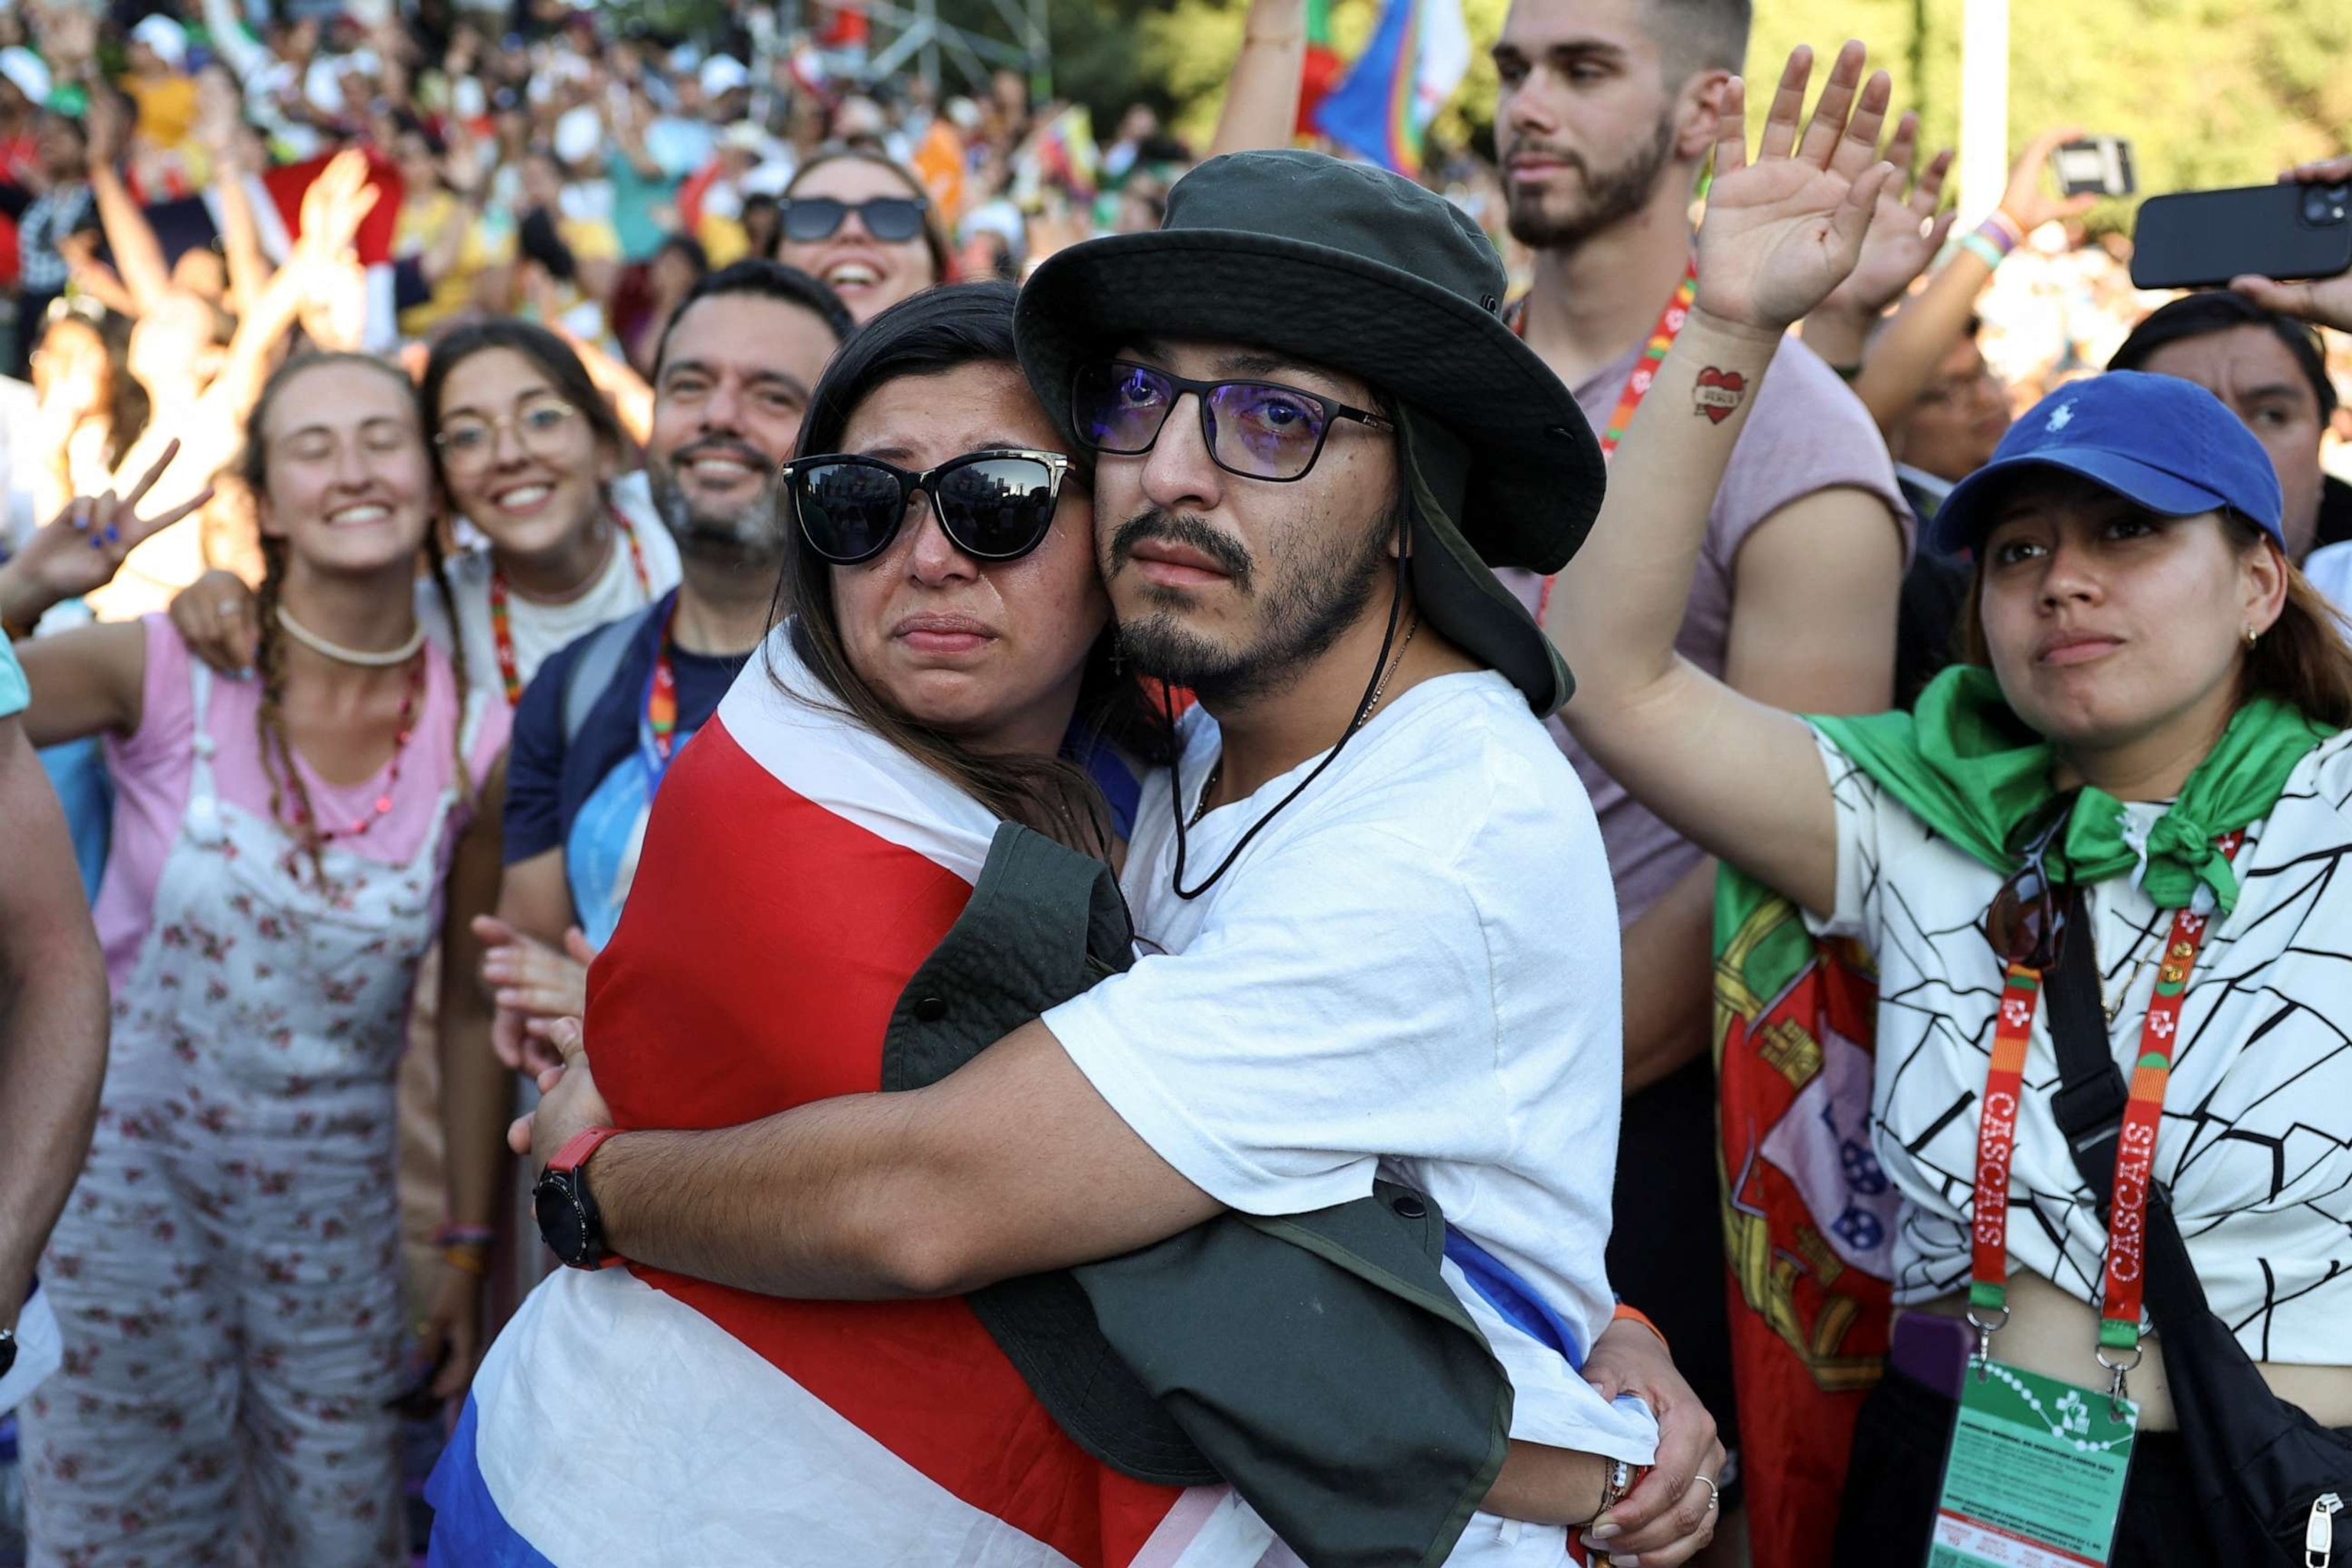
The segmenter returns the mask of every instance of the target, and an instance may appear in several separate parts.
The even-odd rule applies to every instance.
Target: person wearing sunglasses
[[[821,154],[803,166],[782,194],[776,258],[833,287],[857,321],[866,322],[891,305],[950,277],[947,239],[919,177],[878,153],[839,149]]]
[[[829,560],[851,655],[914,669],[987,657],[992,610],[1045,519],[1090,461],[1094,552],[1125,658],[1199,695],[1142,789],[1121,878],[1141,960],[993,1043],[929,1087],[800,1105],[720,1131],[613,1132],[632,1119],[625,1090],[607,1107],[575,1037],[533,1124],[534,1153],[592,1196],[600,1249],[649,1268],[788,1298],[936,1297],[1129,1253],[1226,1215],[1297,1215],[1370,1198],[1379,1171],[1427,1190],[1397,1213],[1447,1216],[1446,1260],[1431,1286],[1466,1313],[1514,1390],[1500,1491],[1468,1493],[1437,1556],[1460,1563],[1559,1563],[1577,1525],[1648,1563],[1682,1563],[1711,1536],[1720,1446],[1651,1331],[1615,1320],[1601,1260],[1620,1079],[1613,908],[1593,814],[1538,719],[1565,695],[1567,674],[1487,562],[1559,565],[1599,504],[1600,454],[1570,395],[1493,311],[1503,274],[1486,237],[1439,197],[1385,172],[1286,151],[1217,159],[1175,187],[1166,230],[1087,243],[1051,258],[1023,291],[1015,332],[1027,384],[1062,434],[1000,414],[955,441],[871,440],[796,457],[785,477],[803,544]],[[585,1020],[598,1075],[706,1052],[750,1025],[674,1016],[626,954],[661,919],[687,949],[706,942],[641,879]],[[982,583],[953,616],[896,611],[859,647],[860,563],[948,558]],[[948,977],[908,990],[916,1019],[956,1020],[971,999]],[[1080,1563],[1129,1562],[1132,1543],[1043,1538]],[[935,704],[972,700],[950,669],[931,668]],[[856,911],[803,889],[831,921],[857,925]],[[956,407],[943,379],[919,390],[921,406]]]
[[[1725,92],[1693,312],[1623,439],[1591,544],[1560,583],[1544,624],[1581,678],[1567,722],[1629,791],[1734,869],[1718,905],[1719,969],[1732,975],[1722,1091],[1735,1103],[1753,1056],[1795,1109],[1749,1141],[1727,1103],[1724,1153],[1739,1233],[1798,1268],[1790,1342],[1819,1333],[1853,1377],[1883,1345],[1886,1294],[1895,1305],[1891,1365],[1860,1410],[1843,1504],[1818,1493],[1807,1563],[1917,1564],[1958,1526],[1937,1522],[1957,1402],[1977,1374],[2064,1385],[2038,1398],[2084,1410],[2084,1442],[2105,1446],[2137,1401],[2130,1469],[2103,1472],[2095,1514],[2118,1521],[2103,1560],[2126,1568],[2240,1558],[2249,1532],[2200,1487],[2178,1391],[2189,1369],[2143,1330],[2163,1282],[2140,1266],[2150,1186],[2163,1190],[2211,1310],[2273,1393],[2328,1428],[2352,1428],[2352,1061],[2340,1025],[2352,896],[2329,872],[2352,839],[2352,656],[2324,604],[2291,563],[2279,478],[2254,435],[2206,390],[2177,378],[2119,371],[2067,386],[2030,409],[1935,516],[1930,547],[1969,553],[1965,662],[1934,679],[1911,714],[1803,719],[1738,695],[1675,654],[1675,637],[1710,498],[1782,332],[1847,276],[1887,169],[1874,152],[1889,87],[1849,44],[1810,128],[1798,125],[1811,54],[1790,61],[1750,165],[1739,82]],[[1765,1029],[1794,971],[1759,948],[1804,951],[1806,934],[1859,942],[1876,968],[1849,1013]],[[2119,1183],[2097,1192],[2078,1170],[2061,1040],[2130,1069],[2080,1147],[2115,1136]],[[1763,1241],[1775,1182],[1802,1193],[1804,1241]],[[2009,1523],[2032,1515],[2032,1458],[2008,1471]],[[1836,1296],[1855,1316],[1809,1321],[1806,1300]],[[1855,1411],[1821,1410],[1824,1447]],[[1836,985],[1837,963],[1819,963],[1806,985]]]

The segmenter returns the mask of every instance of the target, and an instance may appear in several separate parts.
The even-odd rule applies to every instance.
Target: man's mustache
[[[1233,581],[1237,588],[1248,591],[1254,571],[1254,560],[1243,547],[1197,518],[1154,508],[1144,510],[1119,526],[1111,538],[1108,549],[1108,574],[1115,574],[1131,561],[1135,548],[1149,540],[1187,546],[1210,557]]]

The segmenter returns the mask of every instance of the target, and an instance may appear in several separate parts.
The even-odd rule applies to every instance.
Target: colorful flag
[[[1301,72],[1301,84],[1295,132],[1300,136],[1315,133],[1318,111],[1339,80],[1342,67],[1332,39],[1329,18],[1329,0],[1308,0],[1307,25],[1307,47]]]
[[[638,1563],[988,1563],[1003,1568],[1251,1568],[1270,1545],[1271,1532],[1228,1489],[1155,1487],[1118,1474],[1080,1449],[1055,1424],[962,1298],[869,1301],[790,1300],[759,1295],[634,1264],[596,1272],[561,1269],[531,1293],[486,1356],[427,1493],[436,1511],[433,1562],[516,1568]],[[985,808],[844,714],[798,660],[788,630],[773,637],[671,766],[646,826],[645,852],[617,931],[592,970],[586,1022],[599,1088],[621,1127],[714,1128],[759,1118],[817,1099],[879,1089],[885,1034],[901,994],[968,902],[998,823]]]
[[[1727,868],[1719,876],[1715,930],[1715,981],[1724,1235],[1731,1269],[1733,1367],[1738,1396],[1752,1560],[1758,1568],[1807,1568],[1829,1561],[1855,1419],[1863,1398],[1880,1377],[1891,1325],[1892,1256],[1899,1201],[1871,1148],[1869,1131],[1876,999],[1875,968],[1858,944],[1813,938],[1794,905]]]
[[[1343,82],[1323,101],[1314,125],[1341,147],[1412,178],[1421,173],[1426,131],[1467,72],[1472,47],[1458,0],[1390,0],[1373,37]]]

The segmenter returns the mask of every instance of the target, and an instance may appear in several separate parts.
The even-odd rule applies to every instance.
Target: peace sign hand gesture
[[[127,554],[140,543],[200,509],[214,494],[209,485],[187,502],[144,519],[138,515],[138,507],[176,458],[181,445],[174,439],[127,495],[119,498],[112,492],[72,499],[51,522],[38,531],[5,568],[5,617],[12,625],[28,624],[53,605],[96,591],[113,579]]]
[[[1697,306],[1723,321],[1778,333],[1806,315],[1849,277],[1857,263],[1881,192],[1895,174],[1893,165],[1878,158],[1878,139],[1891,96],[1891,81],[1883,70],[1862,81],[1866,51],[1859,42],[1848,42],[1839,55],[1811,121],[1800,132],[1802,104],[1812,65],[1811,49],[1801,47],[1791,54],[1768,115],[1757,158],[1746,157],[1744,82],[1735,76],[1721,89],[1714,178],[1699,235]]]

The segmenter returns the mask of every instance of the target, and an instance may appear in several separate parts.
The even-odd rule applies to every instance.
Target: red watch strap
[[[620,1133],[624,1130],[609,1126],[585,1129],[567,1142],[550,1161],[546,1168],[550,1171],[568,1173],[585,1163],[594,1151],[607,1140]]]

